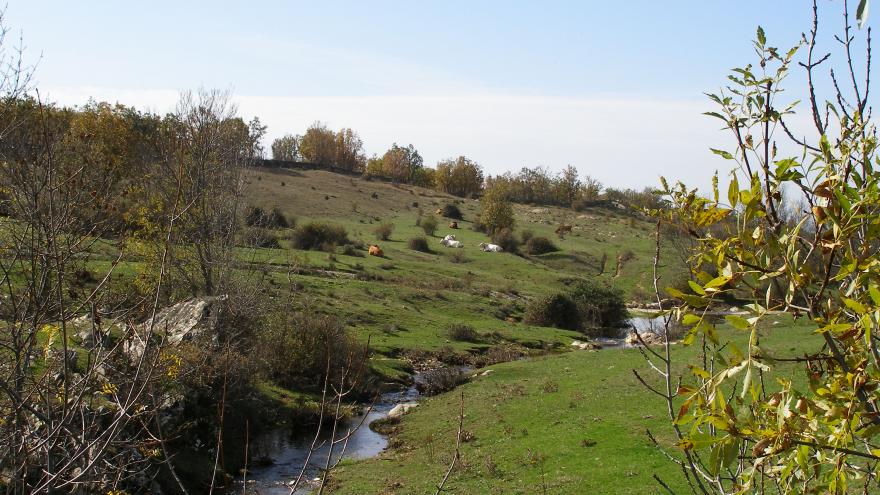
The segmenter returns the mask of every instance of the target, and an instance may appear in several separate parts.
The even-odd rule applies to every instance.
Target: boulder
[[[407,403],[402,403],[397,405],[389,411],[387,416],[390,418],[399,418],[418,406],[418,403],[412,402]]]
[[[164,345],[177,345],[183,342],[189,342],[206,335],[210,336],[211,342],[215,346],[219,344],[219,340],[217,332],[221,314],[228,296],[222,296],[204,296],[189,299],[163,309],[156,314],[154,318],[150,318],[134,327],[131,333],[131,338],[125,345],[125,350],[132,356],[139,356],[146,346],[145,339],[152,327],[154,336],[164,337]]]
[[[578,340],[574,340],[571,344],[571,346],[577,349],[582,350],[598,350],[603,348],[600,344],[592,342],[583,342]]]
[[[642,345],[642,343],[649,345],[664,345],[664,339],[662,335],[654,332],[643,332],[637,335],[636,331],[630,331],[625,340],[626,344],[633,345]],[[638,335],[642,336],[640,342]]]
[[[218,326],[220,314],[228,297],[223,295],[221,296],[208,296],[193,298],[173,305],[158,312],[155,317],[145,321],[141,325],[145,330],[154,324],[154,330],[164,335],[167,343],[176,344],[186,341],[190,341],[208,332],[214,332]],[[216,341],[216,332],[214,337]]]

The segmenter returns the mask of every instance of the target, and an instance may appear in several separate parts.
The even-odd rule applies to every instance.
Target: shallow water
[[[248,471],[245,493],[253,495],[286,495],[290,493],[290,487],[299,475],[308,455],[314,436],[314,432],[292,431],[288,426],[268,432],[256,439],[251,448],[251,456],[255,458],[264,456],[273,461],[270,465],[253,467]],[[347,459],[363,459],[377,456],[386,447],[388,442],[385,436],[370,429],[368,424],[385,417],[394,406],[400,403],[414,401],[420,394],[413,386],[403,391],[391,392],[382,395],[369,413],[354,416],[348,421],[339,425],[337,431],[337,438],[343,436],[349,429],[355,427],[363,421],[362,425],[351,434],[343,456]],[[319,443],[324,440],[324,445],[313,453],[306,468],[303,480],[294,494],[307,494],[313,489],[313,484],[306,482],[319,476],[320,470],[326,463],[329,452],[330,431],[324,431],[320,437]],[[331,464],[339,459],[342,443],[335,445]]]

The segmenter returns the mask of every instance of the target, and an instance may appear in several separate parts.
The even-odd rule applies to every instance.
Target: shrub
[[[345,230],[342,226],[327,223],[317,222],[312,222],[299,226],[295,229],[291,236],[291,242],[293,247],[297,249],[316,250],[326,250],[330,247],[335,248],[336,245],[343,245],[349,243],[349,239]]]
[[[503,228],[495,233],[492,237],[492,242],[501,247],[507,252],[513,253],[517,252],[519,243],[510,228]]]
[[[259,207],[250,207],[245,214],[244,221],[247,226],[262,226],[262,222],[266,215],[265,210]]]
[[[533,231],[529,230],[524,230],[520,232],[520,238],[522,243],[527,243],[534,235]]]
[[[470,261],[466,256],[461,250],[455,250],[450,256],[449,260],[453,263],[465,263]]]
[[[459,220],[463,220],[462,214],[459,208],[454,204],[445,204],[441,209],[441,215],[444,217]]]
[[[342,248],[342,254],[347,256],[364,257],[363,253],[358,248],[358,247],[353,244],[345,244]]]
[[[580,328],[580,315],[577,306],[573,300],[566,295],[557,293],[552,295],[534,299],[528,304],[524,317],[524,322],[531,325],[550,327],[573,330]]]
[[[378,241],[379,240],[384,241],[388,241],[394,229],[394,225],[390,223],[384,223],[374,229],[374,233]]]
[[[556,251],[559,249],[550,240],[545,237],[539,237],[531,237],[526,244],[526,250],[529,255],[538,255]]]
[[[484,225],[487,233],[493,234],[502,229],[512,229],[515,223],[512,205],[504,192],[493,189],[488,192],[483,198],[481,202],[481,208],[480,223]]]
[[[591,328],[603,327],[607,328],[623,326],[629,317],[624,298],[623,291],[617,288],[607,286],[588,280],[582,280],[573,286],[569,294],[572,300],[577,306],[583,326]]]
[[[409,249],[426,253],[430,253],[432,252],[429,246],[427,239],[423,237],[414,237],[409,240],[408,245]]]
[[[431,215],[422,219],[420,225],[425,234],[429,236],[434,236],[438,225],[437,217]]]
[[[251,227],[244,232],[244,244],[249,247],[277,249],[281,247],[277,238],[277,237],[268,230],[260,227]]]
[[[364,356],[363,346],[350,336],[342,322],[335,317],[317,314],[312,312],[295,312],[278,311],[272,313],[279,321],[270,321],[259,330],[254,343],[259,347],[252,354],[261,361],[264,372],[273,380],[285,387],[309,390],[317,390],[322,382],[330,359],[331,381],[346,370],[351,371],[352,367],[349,361],[356,362]]]
[[[288,219],[278,207],[273,207],[269,213],[267,219],[267,227],[280,229],[292,227],[296,223],[293,218]]]
[[[247,210],[244,218],[246,226],[276,229],[291,227],[290,223],[283,213],[279,208],[275,207],[268,212],[260,207],[252,207]]]
[[[428,396],[435,395],[452,390],[467,381],[466,377],[458,368],[446,367],[430,370],[421,374],[422,380],[415,385],[421,394]]]
[[[451,340],[474,343],[479,341],[479,335],[472,326],[465,324],[453,324],[447,328],[447,335]]]

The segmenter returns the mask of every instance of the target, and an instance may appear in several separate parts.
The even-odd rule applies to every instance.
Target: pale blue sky
[[[183,2],[60,2],[12,0],[7,7],[7,24],[23,34],[30,58],[42,53],[36,79],[45,96],[65,104],[81,104],[90,96],[163,112],[172,109],[178,90],[206,87],[231,89],[243,115],[259,115],[269,126],[269,136],[302,132],[311,121],[322,120],[334,128],[351,126],[363,136],[368,153],[380,153],[394,141],[414,144],[429,162],[464,153],[481,163],[491,174],[539,164],[557,170],[568,163],[612,186],[653,186],[661,173],[704,185],[715,168],[727,166],[704,150],[726,143],[715,122],[699,114],[712,108],[701,94],[723,85],[728,69],[752,61],[751,39],[758,24],[763,25],[772,44],[788,48],[810,27],[809,2],[797,0],[762,1],[500,2]],[[839,2],[820,0],[826,34],[840,25]],[[801,91],[799,76],[792,78],[793,91]]]

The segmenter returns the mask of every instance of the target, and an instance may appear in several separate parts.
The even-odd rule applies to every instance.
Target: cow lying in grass
[[[502,247],[498,245],[494,244],[480,243],[479,246],[480,249],[485,252],[502,252],[504,251]]]
[[[463,244],[459,241],[457,241],[453,235],[447,235],[444,239],[439,242],[446,247],[455,248],[463,248]]]
[[[376,245],[370,245],[369,247],[368,254],[374,256],[380,257],[384,257],[384,253],[380,247]]]

